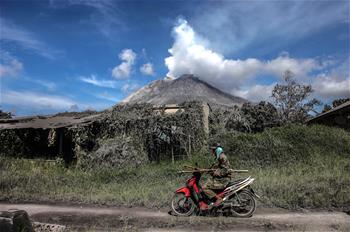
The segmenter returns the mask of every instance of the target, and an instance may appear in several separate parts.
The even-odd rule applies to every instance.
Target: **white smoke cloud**
[[[246,89],[242,91],[242,86],[246,86],[250,82],[259,75],[271,75],[280,78],[286,70],[290,70],[299,77],[305,77],[312,71],[319,69],[321,67],[315,59],[294,59],[285,54],[279,56],[272,60],[264,61],[254,58],[249,58],[244,60],[236,59],[226,59],[222,54],[212,51],[206,47],[207,41],[202,37],[198,36],[191,26],[185,20],[180,19],[173,30],[173,36],[175,40],[173,47],[169,49],[170,57],[165,58],[165,63],[169,70],[167,76],[176,78],[183,74],[193,74],[221,89],[232,94],[243,96],[251,100],[258,98],[257,93],[261,93],[266,99],[266,92],[271,89],[271,86],[259,86],[259,91],[257,91],[258,85],[251,90]]]
[[[151,76],[155,75],[154,68],[153,69],[153,64],[151,63],[145,63],[147,64],[143,64],[140,68],[140,72],[145,75],[150,76]]]
[[[117,79],[128,79],[130,76],[132,69],[132,65],[133,67],[136,57],[136,53],[131,49],[124,49],[119,55],[119,57],[123,62],[117,66],[113,68],[112,72],[112,76]]]

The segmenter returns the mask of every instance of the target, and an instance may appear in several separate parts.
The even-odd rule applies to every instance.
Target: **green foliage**
[[[28,158],[39,157],[37,156],[48,158],[55,158],[54,155],[55,155],[54,150],[57,154],[57,149],[53,146],[49,146],[48,140],[50,129],[39,129],[29,128],[27,129],[4,129],[0,130],[0,156],[17,157]]]
[[[237,161],[254,165],[264,166],[268,165],[281,166],[292,164],[296,162],[305,162],[313,158],[314,153],[325,154],[336,154],[345,157],[349,157],[350,151],[350,134],[344,130],[320,125],[307,126],[303,125],[295,125],[291,124],[285,126],[268,129],[261,133],[251,134],[242,134],[236,135],[228,133],[212,139],[216,142],[220,142],[223,146],[227,155]]]
[[[21,155],[24,150],[24,145],[22,142],[22,141],[19,136],[16,135],[16,131],[14,130],[1,130],[0,137],[0,148],[1,146],[0,152],[0,156],[5,156],[12,155],[16,154]]]
[[[299,161],[292,164],[272,168],[262,167],[254,170],[252,174],[257,179],[256,186],[256,191],[262,195],[262,201],[267,205],[293,209],[304,208],[335,208],[349,210],[350,202],[350,177],[348,174],[350,170],[350,157],[342,157],[335,153],[324,154],[318,153],[314,153],[311,159],[304,163]]]

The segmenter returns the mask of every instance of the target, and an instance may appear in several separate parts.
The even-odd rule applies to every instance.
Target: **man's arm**
[[[214,176],[216,173],[216,176],[221,177],[225,177],[229,175],[230,171],[230,166],[228,160],[226,156],[220,156],[218,160],[219,165],[218,166],[219,169],[217,171],[219,172],[215,173],[214,172]]]

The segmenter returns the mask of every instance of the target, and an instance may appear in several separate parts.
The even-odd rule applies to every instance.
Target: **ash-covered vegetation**
[[[206,144],[208,135],[204,126],[203,103],[190,102],[179,105],[176,112],[170,114],[166,112],[165,106],[156,108],[149,104],[118,105],[107,111],[102,112],[97,120],[90,123],[66,128],[38,129],[29,128],[17,129],[5,129],[0,131],[0,155],[8,157],[37,158],[45,158],[49,159],[62,158],[70,164],[85,168],[112,167],[118,167],[127,165],[136,166],[149,162],[159,162],[163,160],[173,160],[188,157],[194,152],[201,150]]]
[[[110,165],[114,166],[129,165],[135,166],[149,162],[159,162],[162,160],[178,159],[190,156],[190,151],[194,152],[202,149],[205,144],[207,136],[204,131],[203,122],[202,104],[193,102],[180,105],[178,111],[172,114],[167,114],[164,107],[160,107],[156,109],[151,105],[146,104],[124,105],[115,106],[112,110],[105,113],[102,118],[91,125],[87,127],[80,127],[71,129],[76,146],[75,146],[78,165],[85,167],[96,167],[99,163],[103,166]]]
[[[262,196],[259,206],[275,206],[294,209],[303,208],[332,208],[343,210],[349,210],[350,200],[350,134],[342,129],[318,126],[289,125],[270,129],[266,129],[263,133],[232,135],[221,140],[232,167],[238,169],[249,169],[249,173],[235,176],[241,178],[247,175],[253,176],[256,180],[253,185],[254,189]],[[173,164],[167,161],[162,161],[158,164],[150,163],[137,167],[103,168],[86,170],[78,167],[65,168],[60,162],[45,162],[38,160],[31,160],[0,158],[0,200],[41,201],[71,201],[75,202],[131,206],[168,207],[170,198],[175,190],[183,185],[189,176],[177,173],[185,164],[190,165],[197,163],[202,167],[207,167],[214,161],[209,152],[200,152],[192,155],[189,159],[177,161]]]

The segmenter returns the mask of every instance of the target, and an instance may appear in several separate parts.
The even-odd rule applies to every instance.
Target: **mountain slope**
[[[156,105],[171,104],[178,104],[187,101],[200,101],[207,102],[211,104],[227,106],[241,105],[248,100],[239,97],[233,96],[218,89],[192,75],[188,75],[186,74],[177,79],[173,80],[157,80],[142,88],[137,91],[126,98],[121,102],[122,104],[131,103],[148,103]]]

